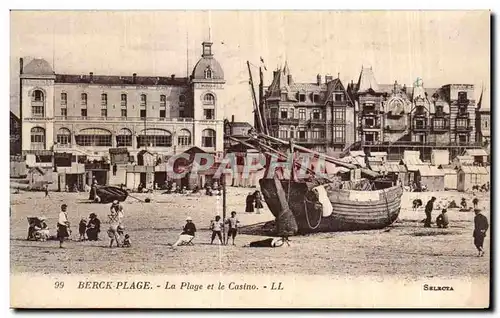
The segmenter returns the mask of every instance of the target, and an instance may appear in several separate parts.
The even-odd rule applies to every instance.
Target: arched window
[[[41,150],[45,149],[45,129],[40,127],[33,127],[31,130],[31,149],[34,150]]]
[[[178,134],[178,145],[183,146],[187,146],[191,144],[191,134],[189,130],[185,129],[181,129]]]
[[[142,130],[141,134],[138,137],[138,147],[172,147],[172,134],[168,130],[151,128],[151,129]]]
[[[132,131],[126,128],[122,128],[118,133],[116,137],[117,145],[117,147],[131,147],[132,145]]]
[[[140,97],[140,105],[142,106],[146,106],[147,102],[147,98],[146,94],[141,94]]]
[[[205,70],[205,79],[212,79],[213,75],[213,72],[210,67],[207,67]]]
[[[208,93],[204,95],[203,100],[203,104],[208,105],[215,105],[215,96],[213,94],[209,93]]]
[[[89,128],[87,129],[82,129],[75,137],[77,145],[82,146],[112,147],[112,139],[111,132],[105,129],[99,128]]]
[[[31,100],[32,114],[33,117],[44,117],[44,105],[45,97],[43,91],[39,90],[34,90],[36,91],[33,91]]]
[[[60,146],[71,146],[71,132],[69,129],[65,128],[60,128],[58,131],[56,138],[57,142]]]
[[[215,147],[216,145],[216,132],[212,129],[206,129],[202,131],[202,147]]]
[[[166,107],[166,95],[160,95],[160,106],[162,107]]]

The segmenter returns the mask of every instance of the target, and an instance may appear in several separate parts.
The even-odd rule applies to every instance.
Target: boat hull
[[[287,215],[283,215],[277,193],[276,185],[273,179],[260,179],[260,184],[262,193],[269,208],[275,217],[294,218],[297,225],[296,234],[303,234],[319,232],[325,232],[348,231],[381,229],[390,225],[398,218],[400,210],[403,190],[401,186],[395,186],[380,190],[366,191],[342,190],[334,189],[329,183],[324,185],[328,198],[334,208],[331,215],[324,217],[322,206],[319,202],[306,199],[307,194],[309,198],[310,190],[318,184],[306,182],[291,182],[287,180],[280,180],[287,199],[290,210]]]
[[[112,201],[117,200],[121,202],[125,201],[129,193],[125,190],[121,189],[117,187],[109,186],[98,186],[96,189],[97,196],[99,197],[99,203],[104,203],[102,204],[114,202]]]

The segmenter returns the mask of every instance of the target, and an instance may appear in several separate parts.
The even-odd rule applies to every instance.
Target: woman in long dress
[[[246,206],[245,211],[250,213],[254,212],[254,198],[253,193],[250,192],[247,196],[246,199]]]

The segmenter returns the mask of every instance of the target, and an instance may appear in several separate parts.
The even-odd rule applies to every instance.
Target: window
[[[320,95],[315,93],[314,95],[313,93],[313,102],[315,103],[319,103],[320,101]]]
[[[32,101],[39,102],[43,102],[44,100],[44,93],[40,90],[35,90],[32,94]]]
[[[305,108],[301,108],[300,110],[299,108],[299,119],[304,120],[306,120],[306,110]]]
[[[44,129],[40,127],[33,127],[31,130],[31,149],[34,150],[40,150],[45,149],[45,129]]]
[[[69,129],[65,128],[60,128],[56,137],[56,140],[59,145],[64,146],[69,146],[71,143],[71,133]]]
[[[214,130],[210,129],[206,129],[202,131],[202,147],[215,147],[216,145],[216,133]]]
[[[416,119],[414,122],[415,128],[418,129],[425,129],[426,127],[426,123],[425,119]]]
[[[461,103],[468,103],[467,94],[467,92],[458,92],[458,102]]]
[[[280,129],[279,132],[279,138],[284,139],[288,139],[288,130],[284,129]]]
[[[212,79],[213,75],[213,73],[210,67],[206,67],[208,68],[205,71],[205,79]]]
[[[61,110],[61,116],[66,117],[67,115],[67,108],[61,108],[60,112]]]
[[[179,110],[179,117],[183,118],[184,116],[184,110]]]
[[[166,111],[165,109],[161,109],[159,113],[160,118],[165,118],[166,116]]]
[[[338,143],[344,143],[345,141],[345,131],[344,126],[333,126],[333,142]]]
[[[343,99],[343,94],[338,93],[336,94],[335,95],[335,101],[337,102],[341,102]]]
[[[76,135],[75,138],[77,145],[82,146],[112,147],[112,137],[111,133],[107,130],[99,128],[87,128],[89,129],[84,129],[80,131],[79,135]]]
[[[44,93],[40,90],[35,90],[32,94],[31,109],[32,107],[32,116],[35,117],[44,117]]]
[[[446,125],[445,119],[441,118],[434,118],[433,121],[433,127],[436,129],[443,129],[446,127],[445,123]]]
[[[127,94],[121,94],[121,106],[127,106]]]
[[[67,93],[61,93],[61,105],[67,105]]]
[[[295,133],[294,128],[292,125],[290,128],[290,137],[291,139],[295,138]]]
[[[184,104],[186,100],[186,99],[185,95],[179,95],[179,102],[180,104]]]
[[[178,145],[183,146],[187,146],[191,144],[191,133],[186,129],[182,129],[179,131],[178,138]]]
[[[140,117],[141,119],[145,119],[147,114],[146,115],[146,111],[145,109],[141,109],[140,112]]]
[[[366,118],[365,121],[365,125],[367,128],[371,128],[375,126],[375,120],[372,118]]]
[[[312,115],[312,119],[317,120],[321,119],[321,111],[318,109],[314,109]]]
[[[308,138],[306,136],[306,132],[305,128],[299,128],[299,131],[297,133],[299,139],[304,139]]]
[[[166,96],[164,95],[160,95],[160,107],[166,107]]]
[[[488,128],[488,121],[484,121],[484,127],[487,128]]]
[[[104,93],[102,94],[101,95],[101,105],[103,106],[107,106],[107,100],[108,102],[107,96],[108,95]]]
[[[102,108],[101,111],[101,117],[107,117],[107,109],[106,108]]]
[[[215,118],[215,110],[213,109],[206,109],[202,110],[204,111],[204,118],[208,120],[216,119]]]
[[[305,102],[306,100],[306,95],[302,93],[300,94],[299,95],[299,102]]]
[[[281,119],[287,119],[288,115],[288,111],[285,109],[281,109],[280,116]]]
[[[81,93],[81,104],[83,105],[87,105],[87,94],[85,93]]]
[[[458,140],[460,144],[463,144],[467,143],[467,135],[459,135],[458,138],[459,136]]]
[[[436,114],[439,115],[443,114],[443,106],[441,105],[436,105],[435,110]]]
[[[203,100],[203,104],[208,105],[215,105],[215,96],[213,94],[209,93],[208,93],[204,95]]]
[[[129,129],[125,128],[124,128],[120,130],[116,137],[117,147],[131,147],[132,145],[132,133]]]
[[[288,113],[288,117],[291,119],[295,118],[294,117],[294,108],[290,108]]]
[[[127,109],[121,109],[121,116],[122,118],[126,118],[127,116]]]
[[[270,117],[271,118],[276,118],[274,119],[278,118],[278,109],[276,108],[271,108]]]
[[[324,138],[324,132],[322,130],[318,129],[314,129],[311,133],[311,138],[314,139],[320,139]]]
[[[456,124],[457,126],[457,128],[461,128],[464,129],[468,128],[468,119],[464,118],[457,118]]]
[[[365,141],[370,143],[374,142],[375,138],[373,133],[368,133],[366,134],[365,135]]]
[[[81,117],[87,117],[87,109],[81,109]]]
[[[147,102],[147,96],[145,94],[141,94],[140,97],[140,106],[144,106],[142,107],[146,106]]]
[[[345,110],[344,108],[336,107],[338,108],[333,108],[333,121],[336,123],[342,124],[345,123]]]
[[[160,129],[148,129],[144,131],[139,135],[138,140],[138,147],[144,147],[148,146],[155,147],[172,147],[172,136],[170,132],[166,130]]]

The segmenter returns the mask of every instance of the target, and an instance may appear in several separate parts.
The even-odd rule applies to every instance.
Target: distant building
[[[205,152],[220,156],[223,151],[223,127],[225,96],[224,90],[225,82],[223,69],[212,54],[212,42],[202,42],[202,56],[195,66],[189,79],[172,75],[167,77],[155,76],[140,76],[135,73],[131,76],[83,74],[56,74],[49,63],[42,59],[34,59],[25,65],[23,59],[20,60],[22,141],[22,151],[27,157],[27,163],[52,163],[55,153],[71,154],[73,162],[98,161],[87,167],[87,183],[91,182],[93,176],[99,175],[99,183],[108,183],[110,174],[109,161],[110,149],[121,148],[120,152],[127,151],[130,163],[137,163],[139,152],[146,150],[163,160],[175,154],[179,154],[194,146],[201,148]]]
[[[427,161],[431,159],[431,149],[436,148],[450,151],[450,157],[453,158],[467,147],[480,147],[476,141],[474,118],[476,112],[474,94],[474,86],[467,84],[450,84],[437,88],[424,88],[422,79],[417,79],[413,87],[400,86],[397,82],[390,84],[379,84],[376,80],[372,68],[362,68],[358,82],[349,84],[347,90],[355,104],[356,139],[359,143],[361,148],[367,151],[387,151],[389,160],[400,160],[404,150],[420,150],[422,154],[422,159]]]
[[[270,135],[286,140],[290,140],[299,145],[307,147],[318,151],[331,153],[340,152],[355,141],[354,134],[354,104],[347,93],[340,79],[327,75],[323,84],[321,75],[317,75],[316,82],[310,83],[299,83],[294,81],[287,62],[285,66],[274,71],[272,83],[266,88],[264,96],[265,106],[264,116]]]
[[[484,146],[489,149],[491,145],[491,123],[490,102],[490,98],[489,94],[485,94],[484,89],[481,93],[479,100],[477,104],[475,124],[476,126],[476,133],[477,135],[476,140]]]

